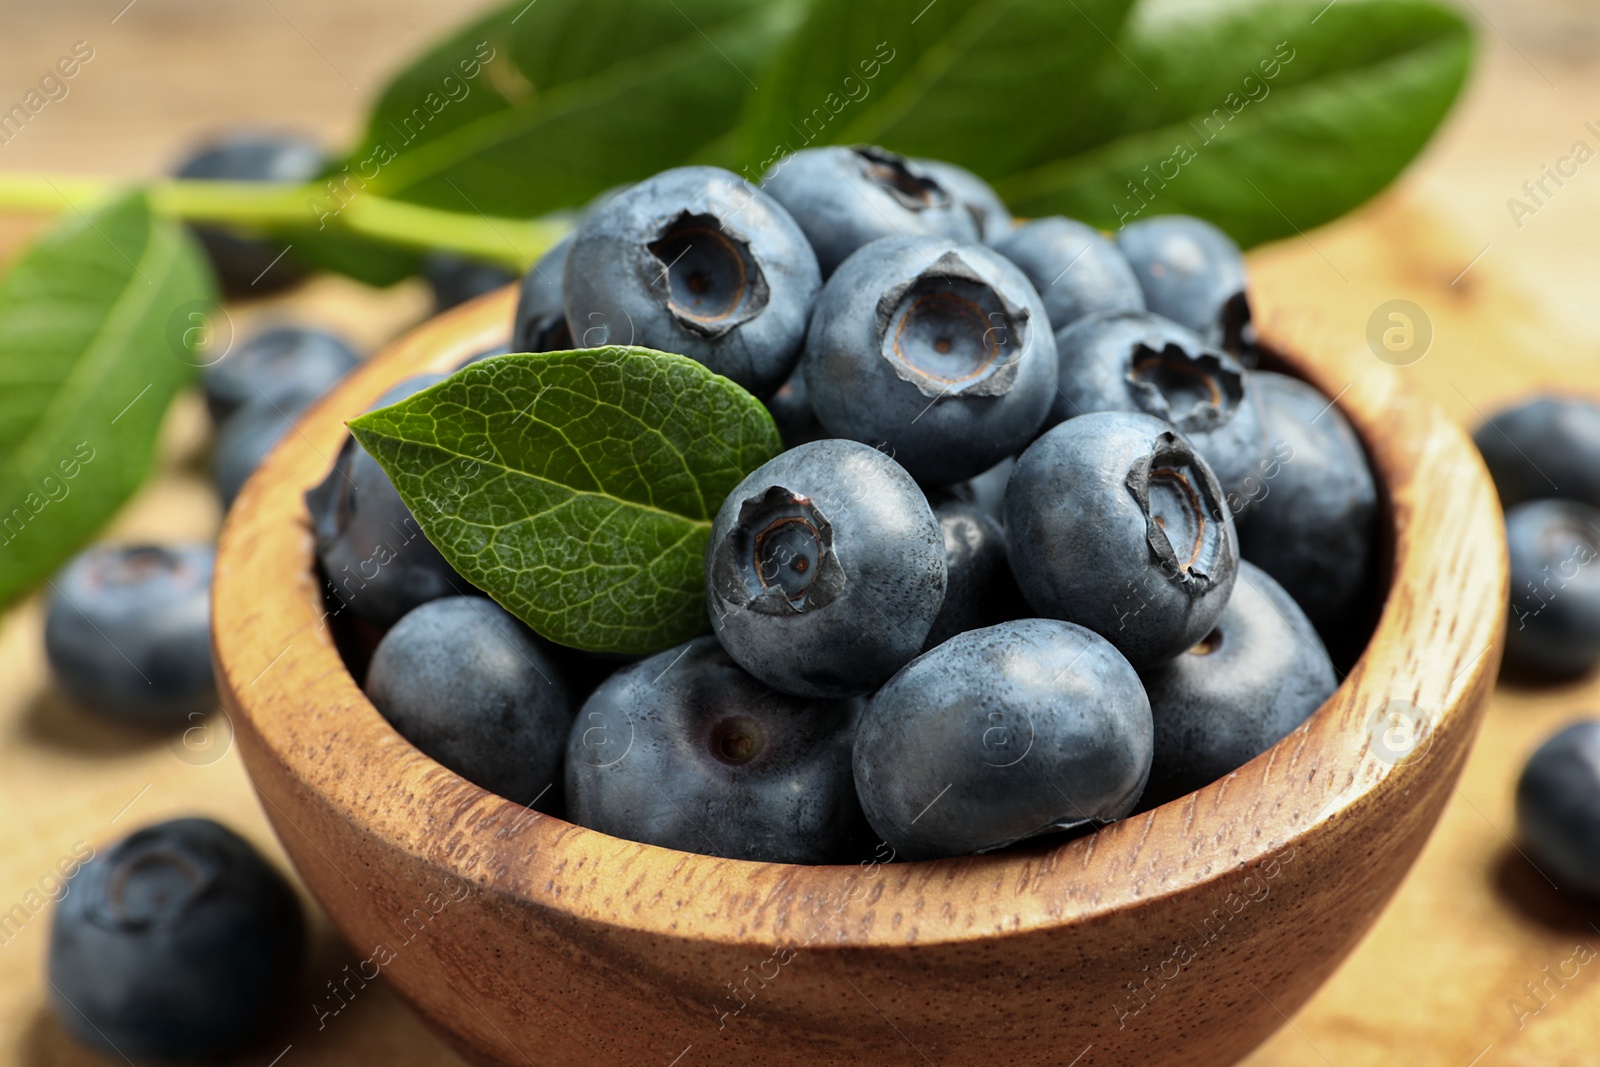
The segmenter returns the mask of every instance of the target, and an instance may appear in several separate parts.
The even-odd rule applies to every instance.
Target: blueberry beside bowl
[[[474,1063],[523,1064],[522,1047],[555,1064],[663,1059],[692,1044],[726,1062],[883,1062],[906,1054],[906,1038],[940,1062],[1054,1063],[1092,1043],[1101,1062],[1230,1063],[1282,1024],[1353,947],[1399,882],[1450,794],[1498,662],[1507,571],[1492,489],[1462,434],[1386,372],[1310,341],[1267,309],[1256,309],[1269,366],[1302,376],[1332,395],[1353,381],[1340,403],[1369,450],[1379,485],[1384,610],[1355,670],[1360,676],[1269,751],[1197,792],[1074,840],[1050,839],[987,855],[886,864],[887,850],[843,866],[800,866],[695,855],[609,836],[512,803],[462,779],[402,740],[355,685],[324,622],[301,493],[321,478],[344,433],[341,414],[362,410],[400,378],[447,369],[505,339],[515,295],[506,291],[430,322],[355,372],[274,452],[232,511],[220,545],[213,605],[219,686],[252,778],[302,876],[350,942],[382,941],[390,905],[463,880],[474,890],[439,914],[428,937],[385,970],[400,992]],[[1427,746],[1410,759],[1374,749],[1373,726],[1389,699],[1403,697],[1422,710]],[[1230,917],[1155,996],[1140,1000],[1136,990],[1218,906]],[[772,1019],[782,1017],[783,1041],[772,1041]]]

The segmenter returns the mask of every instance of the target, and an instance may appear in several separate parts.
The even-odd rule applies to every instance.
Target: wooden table
[[[1509,38],[1485,27],[1481,66],[1461,108],[1427,155],[1392,192],[1344,221],[1254,253],[1255,282],[1263,303],[1316,317],[1336,343],[1364,346],[1368,319],[1388,299],[1409,299],[1427,312],[1435,334],[1430,352],[1404,372],[1465,424],[1511,397],[1543,387],[1600,392],[1592,373],[1599,347],[1600,168],[1588,167],[1518,228],[1504,202],[1581,138],[1597,144],[1582,123],[1600,117],[1600,65],[1592,61],[1600,18],[1577,3],[1502,1],[1477,5]],[[1600,1004],[1600,957],[1561,984],[1546,979],[1585,945],[1600,949],[1600,907],[1558,894],[1513,846],[1511,791],[1523,759],[1554,728],[1597,707],[1595,683],[1540,690],[1500,687],[1455,800],[1408,880],[1365,942],[1310,1004],[1247,1061],[1252,1067],[1298,1064],[1555,1065],[1592,1063]],[[164,169],[195,135],[242,122],[313,130],[335,145],[350,137],[385,71],[480,3],[445,10],[421,0],[275,0],[227,5],[141,0],[75,0],[43,6],[0,0],[0,102],[17,98],[77,40],[96,49],[67,99],[54,103],[0,152],[0,167],[148,174]],[[234,752],[185,761],[168,742],[124,733],[71,710],[50,690],[41,654],[41,605],[27,601],[0,624],[0,912],[49,892],[57,860],[153,820],[197,811],[223,819],[281,858]],[[300,1013],[241,1065],[457,1064],[380,982],[319,1028],[310,1005],[352,957],[319,918]],[[110,533],[117,537],[213,537],[220,517],[205,476],[209,429],[193,396],[175,406],[166,429],[162,471],[125,510]],[[42,910],[19,930],[0,932],[0,1062],[46,1066],[108,1063],[77,1048],[52,1021],[41,976],[49,914]],[[285,299],[234,310],[239,327],[289,314],[334,326],[371,346],[425,315],[428,296],[414,283],[383,293],[324,279]],[[0,256],[9,258],[34,224],[0,219]]]

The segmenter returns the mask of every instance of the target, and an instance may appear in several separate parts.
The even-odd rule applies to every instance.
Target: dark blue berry
[[[476,591],[447,562],[425,535],[380,465],[353,437],[347,437],[327,478],[305,494],[312,522],[318,558],[332,596],[355,616],[385,626],[393,624],[419,605],[444,597]],[[444,379],[442,374],[416,376],[395,385],[373,405],[374,409],[388,406]]]
[[[1131,810],[1144,787],[1152,752],[1152,713],[1136,672],[1111,644],[1081,626],[1052,620],[1025,619],[960,634],[910,663],[871,697],[857,732],[854,755],[855,779],[862,806],[875,832],[906,859],[933,858],[993,850],[1038,834],[1113,821]]]
[[[969,170],[947,162],[925,159],[908,160],[911,168],[924,174],[940,185],[964,207],[972,218],[980,240],[992,245],[1012,230],[1015,224],[1012,213],[992,187],[980,177]]]
[[[368,697],[397,731],[425,754],[470,781],[519,804],[529,805],[540,799],[557,780],[572,713],[565,681],[529,630],[496,603],[484,597],[459,596],[434,600],[410,611],[384,637],[374,653],[364,682]]]
[[[210,650],[210,591],[214,550],[207,544],[97,546],[77,555],[52,581],[45,628],[45,650],[57,684],[85,708],[125,721],[143,725],[174,726],[215,709],[217,700]]]
[[[1031,284],[1013,264],[984,246],[938,238],[903,239],[892,236],[859,249],[829,280],[816,304],[802,366],[812,406],[828,433],[883,448],[924,484],[947,484],[967,479],[1022,449],[1035,436],[1054,396],[1058,371],[1055,344],[1044,309]]]
[[[569,234],[554,245],[528,269],[519,286],[519,298],[514,317],[511,351],[534,353],[570,350],[577,347],[567,321],[563,299],[562,278],[567,256],[574,238]]]
[[[1016,264],[1037,289],[1055,332],[1086,316],[1098,313],[1145,311],[1145,300],[1137,277],[1117,246],[1094,227],[1064,217],[1048,217],[1027,222],[992,243],[996,250]]]
[[[780,159],[763,178],[760,187],[790,213],[815,251],[823,278],[829,277],[853,252],[878,238],[934,236],[969,242],[981,239],[974,218],[956,192],[947,188],[933,173],[914,162],[880,148],[831,146],[805,149]]]
[[[690,852],[756,861],[809,864],[850,862],[865,853],[866,831],[851,776],[851,745],[861,701],[800,698],[776,693],[743,671],[712,637],[704,637],[618,670],[591,695],[573,724],[567,747],[566,780],[570,815],[578,824],[618,837]]]
[[[1007,560],[1004,531],[1000,522],[977,504],[951,500],[934,508],[942,532],[946,556],[947,584],[944,602],[922,648],[928,650],[961,632],[990,626],[1029,614],[1015,583]]]
[[[1155,722],[1154,760],[1142,807],[1154,807],[1216,781],[1271,747],[1308,718],[1338,687],[1328,654],[1306,615],[1268,574],[1242,560],[1235,589],[1214,629],[1188,651],[1142,675]]]
[[[1507,623],[1505,656],[1508,664],[1534,676],[1563,678],[1586,673],[1600,660],[1600,509],[1571,500],[1534,500],[1512,507],[1505,516],[1510,563],[1510,611]]]
[[[1493,478],[1504,509],[1532,499],[1559,498],[1578,500],[1600,508],[1600,406],[1591,400],[1577,397],[1538,396],[1496,413],[1475,431],[1474,439]]]
[[[314,141],[301,137],[243,134],[220,139],[198,151],[181,164],[176,173],[178,178],[276,183],[307,183],[319,177],[328,162]],[[305,270],[288,249],[292,241],[243,236],[217,226],[200,224],[190,226],[211,262],[224,291],[233,296],[262,295],[286,288],[305,277]]]
[[[808,317],[821,282],[815,258],[799,227],[773,199],[732,173],[715,167],[696,166],[671,169],[630,187],[587,215],[578,227],[563,270],[562,289],[569,327],[578,345],[631,344],[687,355],[762,397],[776,390],[791,373],[804,341]]]
[[[724,501],[713,525],[707,551],[707,593],[714,630],[735,661],[770,687],[801,697],[838,697],[868,693],[919,652],[940,609],[946,586],[945,552],[940,528],[921,490],[902,468],[879,452],[855,442],[827,438],[786,452],[751,473]]]
[[[764,403],[778,428],[785,448],[790,449],[828,436],[818,420],[810,402],[803,369],[798,369],[773,395],[765,399]]]
[[[1117,232],[1116,243],[1137,274],[1149,310],[1193,330],[1209,344],[1237,355],[1254,343],[1245,266],[1239,247],[1228,235],[1210,223],[1192,216],[1157,216],[1129,224]]]
[[[1345,662],[1365,641],[1362,622],[1371,594],[1371,572],[1377,517],[1376,487],[1361,443],[1333,400],[1305,382],[1272,372],[1252,372],[1250,379],[1260,399],[1268,451],[1260,472],[1229,498],[1229,508],[1237,514],[1242,554],[1278,581],[1312,621],[1337,662]]]
[[[53,916],[47,974],[53,1005],[62,1025],[79,1040],[111,1057],[173,1061],[211,1060],[247,1046],[281,1010],[293,988],[304,950],[304,926],[298,901],[285,879],[244,840],[210,819],[186,818],[153,825],[131,835],[85,863]]]
[[[1226,494],[1238,494],[1259,471],[1268,450],[1258,400],[1249,373],[1232,357],[1203,343],[1191,331],[1151,313],[1133,312],[1088,316],[1057,333],[1056,341],[1060,359],[1060,387],[1047,424],[1096,411],[1140,412],[1163,419],[1179,430],[1208,462]]]
[[[1516,796],[1517,830],[1539,868],[1557,882],[1559,888],[1600,898],[1600,721],[1586,720],[1571,724],[1548,739],[1529,759],[1519,780]]]
[[[219,426],[249,403],[266,403],[287,410],[307,397],[317,397],[327,391],[360,363],[355,351],[340,338],[322,330],[293,326],[269,329],[245,341],[204,372],[204,387],[208,409]]]
[[[435,312],[439,313],[517,281],[517,273],[501,265],[445,252],[431,252],[424,259],[424,276],[433,290]]]
[[[1238,559],[1237,537],[1215,476],[1182,435],[1160,420],[1145,415],[1105,412],[1072,418],[1039,438],[1020,458],[1006,490],[1006,525],[1010,563],[1022,594],[1040,615],[1076,622],[1104,636],[1140,671],[1180,655],[1209,633],[1219,619],[1234,586]]]

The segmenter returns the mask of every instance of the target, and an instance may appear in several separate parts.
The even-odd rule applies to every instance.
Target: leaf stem
[[[333,200],[322,186],[162,178],[144,184],[154,209],[164,216],[195,222],[221,223],[252,231],[339,229],[389,244],[423,250],[444,249],[522,270],[564,235],[571,224],[553,219],[514,219],[446,211],[363,193]],[[0,213],[53,214],[76,208],[85,212],[123,191],[125,183],[112,179],[82,175],[0,172]]]

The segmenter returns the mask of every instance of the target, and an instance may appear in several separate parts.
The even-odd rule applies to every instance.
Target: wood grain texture
[[[349,418],[401,376],[449,366],[502,337],[513,297],[505,291],[423,326],[366,366],[315,409],[244,491],[222,534],[213,605],[219,677],[248,771],[295,866],[358,955],[380,958],[382,974],[469,1059],[484,1064],[669,1062],[689,1045],[709,1050],[703,1062],[802,1064],[892,1062],[914,1053],[938,1062],[1063,1063],[1092,1045],[1095,1064],[1228,1064],[1266,1037],[1312,994],[1374,921],[1427,838],[1458,776],[1498,663],[1506,578],[1499,516],[1487,479],[1462,433],[1367,351],[1346,349],[1265,307],[1263,333],[1297,371],[1335,396],[1367,442],[1388,500],[1394,564],[1390,593],[1369,649],[1324,709],[1267,754],[1201,792],[1079,840],[1002,855],[912,864],[807,868],[717,860],[618,840],[516,807],[462,780],[409,747],[368,703],[340,662],[322,616],[301,492],[324,475]],[[1372,748],[1374,720],[1396,698],[1420,708],[1424,729],[1414,754],[1394,762]]]

